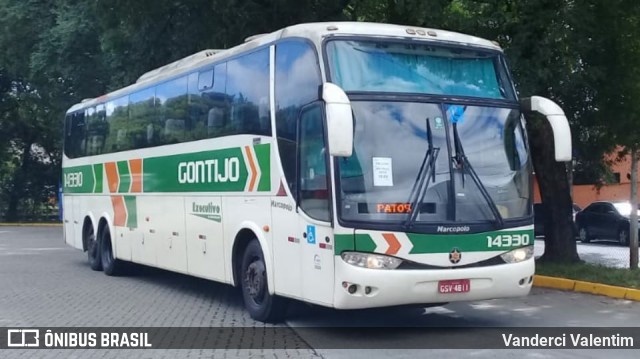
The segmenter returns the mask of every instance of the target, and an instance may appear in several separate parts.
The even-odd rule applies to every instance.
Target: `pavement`
[[[472,339],[478,328],[491,327],[511,328],[520,327],[613,327],[636,326],[640,321],[640,303],[572,292],[535,288],[528,297],[457,303],[431,308],[391,308],[354,311],[340,311],[295,303],[291,308],[287,322],[275,327],[294,331],[283,349],[236,349],[232,346],[221,349],[159,350],[7,350],[0,352],[0,358],[112,358],[129,357],[152,358],[208,358],[212,357],[269,358],[399,358],[420,357],[457,358],[463,356],[502,358],[600,358],[604,352],[589,350],[474,350],[413,350],[384,348],[396,346],[418,348],[448,341],[464,343]],[[109,277],[88,267],[85,253],[65,246],[62,239],[62,229],[58,227],[0,227],[0,327],[214,327],[237,328],[242,341],[250,342],[266,339],[256,337],[257,329],[274,328],[274,326],[253,321],[245,311],[238,291],[228,286],[161,270],[137,266],[130,275],[123,277]],[[389,334],[382,336],[357,335],[362,328],[389,327]],[[637,353],[631,350],[610,350],[605,354],[618,358],[637,358]],[[418,328],[412,332],[398,334],[401,328]],[[445,333],[438,331],[442,326],[455,329]],[[332,328],[354,328],[352,333],[340,330]],[[374,350],[361,349],[381,347]]]

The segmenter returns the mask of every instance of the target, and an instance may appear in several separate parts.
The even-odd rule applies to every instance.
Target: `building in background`
[[[630,173],[631,165],[630,156],[628,155],[619,160],[617,158],[617,153],[621,150],[617,149],[606,156],[606,159],[612,162],[611,171],[613,175],[613,181],[603,184],[598,188],[595,184],[581,185],[573,185],[573,201],[582,208],[595,201],[628,201],[630,197]],[[537,178],[534,178],[534,203],[541,203],[541,198],[538,185]],[[640,180],[640,172],[638,177]]]

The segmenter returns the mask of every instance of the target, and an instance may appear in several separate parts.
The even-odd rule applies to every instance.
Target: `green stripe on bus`
[[[354,234],[334,234],[334,254],[339,255],[345,251],[351,251],[355,249],[354,238]]]
[[[222,150],[209,151],[150,158],[143,159],[144,178],[143,189],[144,193],[158,192],[244,192],[249,172],[245,163],[241,148],[231,148]]]
[[[128,165],[128,161],[118,161],[117,164],[119,178],[119,182],[118,193],[126,193],[129,191],[131,180],[131,178]]]
[[[95,182],[93,188],[93,193],[102,193],[103,189],[103,164],[94,164],[93,167],[93,171]]]
[[[124,200],[127,212],[127,217],[126,226],[130,228],[137,228],[137,209],[136,196],[124,196]]]
[[[260,180],[257,189],[260,192],[269,191],[271,190],[270,155],[270,144],[262,144],[254,146],[254,150],[256,155],[261,174]]]
[[[528,235],[528,244],[532,246],[534,239],[534,235],[533,230],[522,230],[520,231],[498,231],[470,234],[443,235],[423,234],[416,234],[408,233],[407,236],[412,243],[413,247],[409,254],[444,253],[450,252],[453,248],[457,248],[463,252],[498,251],[504,251],[521,247],[522,243],[515,244],[515,242],[507,243],[503,243],[489,247],[489,237],[493,242],[499,236]]]
[[[63,169],[63,193],[91,193],[94,189],[94,182],[93,167],[90,165],[85,165],[81,166],[69,167]]]
[[[376,249],[376,244],[373,240],[371,236],[368,234],[355,234],[355,247],[358,251],[367,252],[374,252]]]
[[[470,234],[423,234],[407,233],[406,235],[412,244],[412,248],[409,254],[426,254],[449,253],[454,247],[463,252],[500,251],[507,251],[527,245],[532,245],[535,238],[533,229],[512,231],[498,231]],[[377,245],[369,233],[357,233],[354,238],[355,246],[355,250],[363,252],[375,252],[377,249]],[[336,246],[338,246],[338,240],[336,235]],[[340,253],[336,247],[336,254]]]

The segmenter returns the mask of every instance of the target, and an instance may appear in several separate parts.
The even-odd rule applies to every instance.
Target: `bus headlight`
[[[344,252],[341,256],[344,261],[349,264],[359,267],[373,269],[395,269],[403,262],[399,258],[376,254],[369,253],[351,252]]]
[[[503,254],[502,253],[501,258],[507,263],[516,263],[524,261],[529,259],[533,257],[534,251],[533,246],[525,246],[527,247],[522,247]]]

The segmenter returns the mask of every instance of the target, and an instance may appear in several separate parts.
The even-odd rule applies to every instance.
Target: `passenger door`
[[[300,117],[298,131],[298,191],[299,230],[301,234],[302,258],[302,292],[304,300],[331,305],[333,298],[334,264],[334,253],[331,241],[332,237],[330,195],[329,185],[330,181],[328,162],[328,154],[325,137],[323,109],[321,103],[317,102],[303,108]]]

